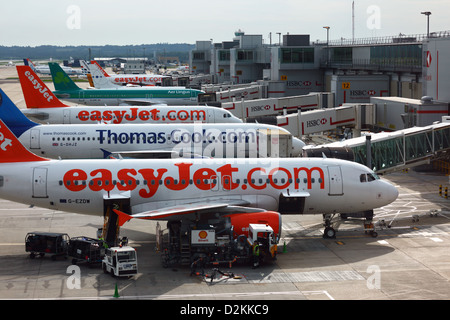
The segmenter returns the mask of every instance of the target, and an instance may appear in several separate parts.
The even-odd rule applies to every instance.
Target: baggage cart
[[[83,236],[78,237],[70,238],[69,246],[68,255],[72,257],[72,264],[76,264],[80,261],[86,262],[89,264],[101,263],[105,254],[105,249],[103,240],[96,239]]]
[[[67,258],[68,250],[68,245],[71,238],[65,233],[36,232],[30,232],[26,235],[25,242],[25,246],[26,252],[30,252],[30,258],[34,259],[38,255],[42,257],[47,254],[51,254],[52,260],[56,260],[56,257],[60,256],[64,256],[64,258]]]

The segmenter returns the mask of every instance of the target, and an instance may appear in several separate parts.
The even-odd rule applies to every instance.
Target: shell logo
[[[209,234],[205,231],[200,231],[198,235],[200,239],[206,239],[208,235]]]

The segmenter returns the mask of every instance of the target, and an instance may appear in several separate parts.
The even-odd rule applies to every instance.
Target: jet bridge
[[[372,169],[379,174],[387,173],[423,164],[429,164],[431,160],[448,157],[450,149],[450,121],[435,124],[424,127],[416,127],[394,132],[383,132],[318,146],[305,146],[303,149],[305,154],[310,150],[315,150],[316,155],[321,148],[348,148],[352,150],[354,155],[354,161],[365,165]]]

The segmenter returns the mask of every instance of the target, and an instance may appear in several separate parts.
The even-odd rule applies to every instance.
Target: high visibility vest
[[[253,255],[255,256],[259,256],[260,251],[259,249],[259,245],[255,244],[257,245],[254,245],[253,250]]]

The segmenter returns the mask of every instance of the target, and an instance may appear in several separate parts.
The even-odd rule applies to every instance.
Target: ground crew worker
[[[256,240],[253,246],[253,252],[252,250],[253,256],[253,266],[252,268],[254,269],[259,267],[259,264],[260,248],[259,244]]]

